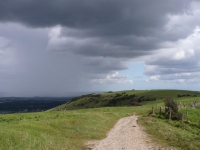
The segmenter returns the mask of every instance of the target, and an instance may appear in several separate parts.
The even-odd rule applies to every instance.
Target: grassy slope
[[[94,108],[100,107],[111,106],[130,106],[132,101],[139,101],[143,102],[143,103],[148,101],[148,102],[156,100],[160,100],[171,97],[172,98],[177,98],[178,95],[191,95],[187,97],[192,97],[196,95],[196,96],[200,96],[200,92],[191,91],[171,90],[148,90],[138,91],[133,90],[129,91],[124,91],[109,93],[95,94],[88,95],[84,95],[76,98],[70,102],[57,107],[51,110],[56,110],[69,109],[67,110],[75,109]]]
[[[195,100],[200,102],[199,93],[190,91],[181,91],[162,90],[158,91],[125,91],[129,96],[134,94],[138,97],[144,96],[149,97],[157,98],[156,101],[143,102],[143,106],[133,107],[109,107],[90,109],[86,109],[67,111],[61,110],[66,108],[66,104],[53,110],[60,110],[62,111],[53,111],[37,113],[18,114],[0,115],[0,149],[64,149],[77,150],[84,149],[84,142],[88,140],[93,140],[100,139],[106,136],[107,131],[115,124],[118,119],[136,113],[143,116],[139,119],[139,123],[146,127],[147,132],[152,135],[157,142],[163,142],[173,146],[181,147],[181,149],[198,149],[200,146],[200,138],[199,131],[200,129],[195,121],[196,114],[200,113],[200,109],[189,109],[189,115],[191,119],[189,124],[182,125],[180,122],[169,122],[165,119],[154,117],[148,117],[146,115],[151,108],[152,105],[163,106],[163,99],[166,97],[171,97],[181,102],[188,103]],[[117,93],[105,93],[101,95],[102,102],[111,100]],[[85,97],[73,102],[79,104],[84,102],[84,99],[91,99],[87,96]],[[193,96],[177,98],[178,94],[184,95],[189,94]],[[68,105],[68,109],[73,109],[79,106]],[[90,106],[95,107],[99,107],[91,104],[82,106],[86,108]],[[197,94],[198,97],[192,97]],[[180,111],[184,112],[187,110],[182,110]],[[123,105],[127,105],[124,102]],[[73,106],[73,108],[69,107]]]
[[[200,114],[200,108],[194,109],[195,108],[190,108],[182,109],[184,108],[180,109],[180,112],[186,114],[187,111],[189,115],[189,122],[186,121],[187,119],[185,118],[185,122],[184,124],[179,121],[170,121],[158,116],[154,117],[150,117],[146,115],[142,115],[139,120],[139,123],[145,127],[147,133],[154,136],[153,137],[156,142],[166,143],[171,146],[179,147],[179,148],[187,150],[190,149],[195,150],[199,150],[200,144],[200,126],[198,121],[198,117]],[[200,97],[188,97],[184,98],[176,98],[175,101],[177,102],[181,102],[187,104],[189,104],[194,101],[200,102]],[[164,106],[163,102],[161,101],[151,103],[155,106]],[[144,106],[145,108],[148,107],[152,107],[149,104]],[[137,111],[141,112],[141,109]]]
[[[127,116],[132,115],[135,109],[122,107],[123,108],[112,108],[107,108],[89,109],[70,111],[44,112],[38,113],[16,114],[4,115],[0,115],[0,149],[5,150],[17,149],[26,150],[31,149],[39,150],[37,149],[48,150],[52,149],[67,150],[76,150],[83,149],[85,141],[90,140],[96,140],[105,137],[106,133],[116,122],[119,118]]]

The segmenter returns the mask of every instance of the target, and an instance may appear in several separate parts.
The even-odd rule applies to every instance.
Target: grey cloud
[[[184,12],[189,6],[190,1],[184,0],[173,0],[163,1],[157,0],[153,2],[148,0],[127,0],[123,1],[119,0],[88,0],[84,1],[80,0],[60,0],[56,1],[50,0],[19,0],[13,1],[7,0],[3,0],[0,10],[0,20],[3,21],[20,22],[32,27],[51,27],[57,25],[74,29],[85,30],[85,36],[82,38],[94,37],[98,37],[104,42],[105,40],[112,45],[118,43],[119,46],[129,43],[127,46],[129,46],[127,54],[123,57],[138,55],[134,52],[132,54],[131,51],[147,50],[156,48],[156,44],[160,42],[160,35],[167,21],[166,16],[169,14],[176,14]],[[91,49],[97,47],[85,47],[90,51],[85,53],[84,48],[79,52],[84,54],[91,53]],[[127,48],[120,47],[121,51],[126,51]],[[111,56],[111,54],[105,52],[105,55]],[[154,37],[153,41],[148,38]],[[158,34],[159,36],[156,40],[155,38]],[[121,37],[125,35],[125,39]],[[106,50],[98,50],[102,52]],[[133,37],[127,37],[133,35]],[[97,43],[98,45],[103,43]],[[143,53],[139,54],[139,55],[143,55]]]
[[[83,63],[87,66],[89,66],[90,72],[92,71],[95,72],[102,73],[106,73],[111,72],[117,70],[123,70],[128,69],[128,67],[127,60],[118,59],[114,58],[102,57],[88,57],[87,59],[86,57]]]
[[[153,2],[148,0],[123,0],[125,1],[117,0],[88,0],[84,1],[80,0],[60,0],[56,1],[50,0],[42,0],[38,1],[30,0],[29,1],[21,0],[12,1],[8,0],[7,1],[3,0],[3,5],[0,6],[0,21],[9,22],[19,22],[31,27],[37,28],[52,27],[58,25],[62,27],[58,38],[58,42],[55,46],[55,40],[52,47],[51,38],[47,49],[58,51],[70,51],[74,53],[86,56],[92,56],[99,57],[97,56],[120,58],[135,58],[139,56],[149,55],[154,52],[153,50],[159,48],[162,44],[163,40],[176,40],[183,35],[178,34],[175,36],[165,36],[165,32],[163,28],[168,21],[167,15],[180,14],[186,11],[190,5],[191,1],[183,0],[173,0],[163,1],[157,0]]]
[[[153,3],[149,1],[132,1],[126,0],[128,1],[94,1],[88,5],[81,5],[83,2],[70,3],[71,7],[69,9],[63,10],[63,14],[71,15],[66,17],[68,21],[62,19],[57,24],[61,25],[60,35],[57,37],[58,44],[52,46],[52,42],[54,45],[56,40],[50,39],[48,49],[58,51],[70,51],[74,53],[86,56],[91,56],[99,57],[97,56],[120,58],[134,58],[155,53],[155,49],[162,47],[163,41],[175,41],[181,37],[188,35],[188,32],[184,34],[173,34],[170,32],[166,33],[164,27],[169,20],[166,15],[180,14],[187,10],[190,5],[188,1],[164,1],[166,2],[157,1]],[[68,22],[70,20],[75,23],[72,25]],[[86,20],[81,18],[86,15]],[[65,11],[72,11],[72,13],[68,13]],[[70,1],[66,1],[67,6]],[[178,9],[175,4],[179,4]],[[62,9],[57,12],[61,12]]]
[[[0,91],[9,93],[6,95],[19,96],[66,96],[70,93],[76,91],[86,91],[93,90],[90,80],[95,79],[102,78],[116,70],[123,70],[128,68],[127,59],[121,59],[105,57],[87,57],[69,52],[61,52],[57,53],[49,51],[45,51],[45,48],[48,42],[48,36],[49,29],[44,30],[38,29],[32,29],[26,28],[18,24],[7,24],[7,26],[3,26],[6,24],[0,24],[0,32],[9,33],[3,36],[9,39],[12,46],[12,49],[4,51],[2,58],[0,55],[0,73],[0,85],[5,85],[0,87]],[[12,59],[12,63],[8,66],[5,62]],[[10,33],[7,31],[12,31]]]
[[[181,70],[184,71],[186,70],[190,72],[196,71],[200,71],[200,67],[198,61],[193,58],[186,60],[172,60],[169,58],[161,58],[158,60],[150,63],[146,61],[146,65],[155,66],[159,66],[160,68],[161,69],[157,69],[162,72],[162,70],[164,75],[167,71],[169,73],[172,72],[181,72]]]
[[[5,38],[10,39],[12,45],[12,49],[6,50],[1,59],[0,55],[0,66],[3,70],[0,71],[0,92],[7,92],[7,95],[14,96],[67,96],[71,92],[80,90],[82,80],[81,77],[84,72],[84,68],[81,64],[79,56],[74,56],[73,54],[61,53],[51,53],[44,50],[48,41],[48,30],[34,29],[28,29],[21,26],[17,24],[8,24],[6,27],[4,24],[0,24],[0,32],[10,33],[8,34],[5,34]],[[11,33],[8,32],[13,29],[17,29]],[[18,35],[18,38],[13,37]],[[12,62],[8,62],[9,59]]]
[[[159,59],[152,62],[150,62],[146,61],[146,67],[145,74],[148,75],[163,75],[179,73],[190,72],[200,72],[200,67],[198,59],[197,59],[193,57],[189,59],[180,60],[176,60],[176,61],[169,58],[161,58],[163,57],[159,58]]]
[[[186,0],[179,0],[173,1],[174,0],[162,1],[157,0],[153,2],[146,0],[127,0],[123,1],[119,0],[84,0],[86,1],[78,0],[56,0],[58,1],[50,0],[17,0],[13,1],[9,0],[2,0],[1,3],[3,4],[0,8],[0,19],[3,21],[19,21],[31,26],[53,26],[59,24],[64,26],[75,27],[90,27],[98,26],[102,27],[103,23],[108,26],[113,24],[111,23],[129,24],[130,22],[134,22],[133,27],[138,27],[138,24],[143,30],[144,26],[154,26],[158,24],[157,19],[162,18],[163,14],[169,13],[175,13],[182,12],[183,8],[187,7],[189,2]]]
[[[167,66],[165,68],[161,66],[157,65],[159,66],[155,66],[154,70],[150,70],[149,72],[149,70],[145,70],[145,74],[148,75],[163,75],[174,74],[179,73],[192,72],[196,72],[200,71],[200,67],[196,68],[193,68],[193,66],[187,67],[178,68],[169,66],[165,65]]]
[[[200,55],[199,48],[200,32],[200,27],[197,26],[193,31],[187,38],[179,40],[179,41],[172,44],[174,46],[158,51],[158,54],[155,54],[145,62],[145,73],[146,75],[150,75],[153,77],[149,79],[151,79],[171,81],[174,81],[178,83],[198,83],[200,80],[199,81],[200,67],[200,63],[199,59]]]
[[[95,57],[101,56],[105,57],[126,58],[134,58],[139,56],[146,55],[150,54],[153,49],[153,48],[157,48],[157,44],[156,46],[157,40],[155,38],[151,37],[140,37],[132,36],[112,37],[108,38],[108,37],[103,38],[99,37],[91,37],[86,33],[83,31],[77,30],[73,30],[68,28],[64,28],[57,26],[52,29],[52,30],[50,34],[49,41],[47,49],[49,50],[58,51],[69,51],[86,56],[97,56]]]
[[[171,75],[161,76],[160,79],[165,80],[173,80],[182,79],[189,80],[194,79],[198,79],[198,81],[200,81],[199,78],[197,78],[200,74],[200,73],[178,73],[180,74]]]

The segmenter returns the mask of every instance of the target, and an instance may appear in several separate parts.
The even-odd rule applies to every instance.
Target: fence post
[[[160,116],[161,118],[162,111],[162,107],[160,107],[159,117]]]
[[[188,118],[188,110],[186,113],[187,123],[189,121]]]
[[[181,122],[184,123],[184,114],[182,112],[182,115]]]
[[[169,120],[171,120],[171,114],[172,116],[171,108],[170,106],[169,109]]]
[[[155,114],[154,107],[152,104],[152,114]]]
[[[158,113],[158,107],[156,103],[156,111],[154,112]]]

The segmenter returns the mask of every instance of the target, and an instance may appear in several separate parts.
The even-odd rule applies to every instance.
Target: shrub
[[[166,117],[169,118],[170,110],[171,107],[171,119],[174,120],[181,120],[181,118],[182,114],[178,112],[178,104],[171,99],[165,99],[164,104],[165,102],[165,107]]]
[[[135,101],[130,104],[133,106],[139,106],[139,103]]]

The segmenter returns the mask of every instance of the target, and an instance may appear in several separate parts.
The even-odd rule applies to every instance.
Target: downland
[[[140,125],[144,126],[147,133],[150,134],[152,139],[156,142],[161,144],[166,147],[171,146],[181,149],[190,149],[197,150],[200,146],[200,127],[199,120],[200,108],[189,107],[194,102],[200,102],[200,92],[196,91],[170,90],[147,90],[141,91],[135,90],[126,91],[112,92],[112,91],[99,94],[91,94],[79,96],[64,104],[44,112],[30,113],[24,113],[0,115],[0,149],[49,149],[63,149],[78,150],[85,149],[85,142],[91,140],[99,140],[105,137],[107,133],[120,118],[132,115],[135,113],[140,116],[138,122]],[[159,107],[164,107],[164,100],[169,97],[178,103],[188,107],[178,109],[182,113],[188,113],[188,119],[183,122],[176,120],[169,120],[164,117],[159,115],[158,110]],[[148,115],[153,105],[155,109],[156,115]]]

